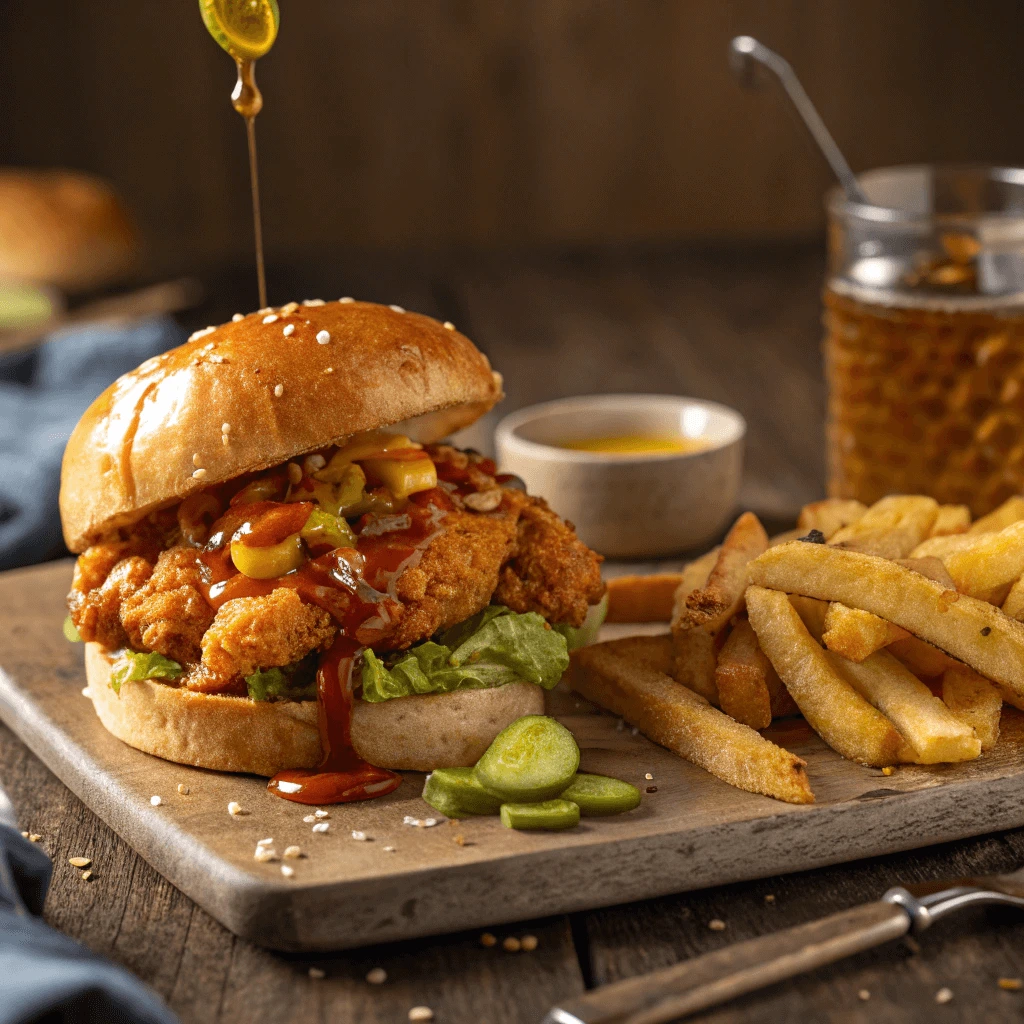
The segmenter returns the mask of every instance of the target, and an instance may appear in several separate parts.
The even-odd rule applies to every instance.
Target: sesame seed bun
[[[367,430],[395,426],[422,442],[434,441],[475,421],[502,397],[500,378],[468,338],[432,318],[387,306],[352,301],[289,305],[253,314],[196,334],[184,345],[149,360],[111,385],[86,411],[67,443],[62,468],[60,504],[65,540],[71,551],[80,552],[99,536],[204,487],[277,464]]]
[[[117,695],[108,684],[112,665],[110,655],[97,643],[86,643],[85,658],[89,695],[104,726],[115,736],[135,748],[175,762],[212,769],[270,776],[285,768],[313,768],[322,760],[316,702],[260,702],[241,697],[193,692],[152,681],[124,683]],[[473,766],[501,730],[519,717],[544,713],[544,691],[529,682],[516,682],[489,689],[397,698],[375,704],[357,700],[353,708],[352,739],[354,750],[370,763],[387,769],[428,771],[440,767]]]

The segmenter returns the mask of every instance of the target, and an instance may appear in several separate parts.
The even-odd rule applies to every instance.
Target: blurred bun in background
[[[135,268],[139,246],[137,233],[126,210],[114,190],[100,178],[82,172],[58,169],[42,170],[0,168],[0,281],[5,284],[44,285],[74,294],[118,283]]]

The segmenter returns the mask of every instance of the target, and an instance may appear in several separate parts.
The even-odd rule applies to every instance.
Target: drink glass
[[[985,514],[1012,494],[1024,493],[1024,170],[970,166],[909,166],[874,170],[858,177],[869,203],[853,203],[837,188],[828,197],[828,276],[824,292],[824,348],[828,395],[828,489],[830,495],[872,502],[890,493],[924,493],[944,503],[968,504],[975,516]]]

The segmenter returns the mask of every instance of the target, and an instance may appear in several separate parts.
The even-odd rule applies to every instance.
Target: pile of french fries
[[[675,574],[624,578],[610,584],[609,621],[667,621],[672,633],[593,644],[574,653],[568,681],[578,693],[624,718],[654,740],[736,787],[795,803],[814,802],[804,761],[760,734],[777,718],[799,714],[834,751],[862,765],[886,768],[903,763],[932,764],[972,760],[997,744],[1004,701],[1024,710],[1024,497],[1013,497],[992,513],[973,522],[966,506],[942,506],[925,496],[890,496],[869,507],[853,500],[827,499],[803,507],[796,530],[770,539],[755,514],[741,515],[720,546]]]

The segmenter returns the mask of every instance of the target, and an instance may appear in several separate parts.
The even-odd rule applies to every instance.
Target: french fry
[[[910,554],[910,559],[920,559],[934,557],[944,560],[947,556],[955,552],[972,548],[977,544],[981,535],[970,533],[932,537],[924,541],[912,550]]]
[[[794,540],[799,539],[806,531],[798,529],[792,529],[773,535],[769,539],[768,547]]]
[[[784,592],[754,585],[748,588],[746,600],[749,618],[761,646],[811,727],[834,749],[848,759],[872,766],[888,766],[914,757],[913,752],[886,717],[869,704],[833,666],[829,656],[812,637]],[[825,546],[796,543],[802,546],[820,548]]]
[[[849,607],[837,601],[828,604],[822,640],[830,650],[854,662],[862,662],[875,652],[895,641],[907,638],[910,634],[900,627],[869,612]]]
[[[950,590],[887,559],[828,545],[794,542],[768,550],[748,565],[749,580],[756,585],[842,603],[870,611],[898,625],[979,671],[983,675],[1024,695],[1024,625],[984,602]],[[771,653],[762,642],[762,647],[771,659]]]
[[[892,559],[905,557],[929,535],[938,513],[938,504],[933,498],[917,495],[896,495],[881,499],[873,505],[854,523],[841,529],[832,536],[828,543],[845,548]]]
[[[607,587],[609,601],[606,622],[669,622],[671,618],[675,592],[682,581],[682,573],[663,573],[643,576],[639,575],[622,576],[609,581]]]
[[[968,505],[940,505],[937,516],[930,533],[931,537],[960,534],[966,532],[971,524],[971,514]]]
[[[825,621],[829,606],[829,602],[799,595],[793,593],[790,597],[790,602],[799,615],[811,635],[817,642],[821,643],[825,627]]]
[[[1015,582],[1001,606],[1004,613],[1010,617],[1019,621],[1024,621],[1024,576],[1023,576]]]
[[[942,675],[949,666],[956,663],[939,649],[914,636],[894,642],[886,649],[920,678],[936,678]]]
[[[803,760],[763,738],[760,734],[715,709],[705,699],[663,673],[637,663],[612,644],[595,644],[573,652],[568,677],[570,686],[585,698],[603,706],[641,730],[649,738],[729,784],[748,792],[764,794],[791,803],[804,804],[814,802]]]
[[[652,670],[670,675],[673,669],[675,657],[675,650],[670,632],[655,636],[632,636],[604,642],[600,646],[621,656],[627,658]]]
[[[1008,687],[998,683],[993,683],[1005,703],[1010,705],[1020,710],[1024,711],[1024,695],[1019,694]]]
[[[970,760],[980,756],[982,746],[972,727],[953,715],[947,706],[922,682],[893,656],[879,650],[858,664],[833,654],[829,657],[833,667],[874,707],[889,719],[914,751],[916,763],[929,764]]]
[[[672,630],[677,654],[675,678],[714,704],[719,703],[714,676],[720,635],[732,617],[741,610],[746,583],[746,567],[748,562],[767,549],[768,539],[763,527],[755,515],[748,512],[740,516],[725,538],[705,586],[692,591],[685,591],[682,583],[676,593],[672,622]]]
[[[952,664],[945,672],[942,679],[942,699],[953,715],[973,729],[980,742],[982,751],[988,751],[996,745],[999,736],[1002,702],[1002,695],[994,684],[964,665]]]
[[[683,567],[679,586],[676,593],[682,592],[687,594],[703,587],[707,584],[709,576],[717,561],[721,546],[716,546],[698,558]]]
[[[831,498],[807,504],[802,508],[797,521],[798,536],[807,534],[812,530],[819,530],[827,541],[840,530],[857,522],[867,512],[867,506],[858,501],[850,499]]]
[[[989,533],[976,537],[977,543],[968,548],[951,552],[942,559],[958,590],[973,597],[984,598],[993,592],[1012,583],[1024,574],[1024,519],[1010,525],[996,533]]]
[[[768,684],[768,675],[776,673],[760,648],[750,623],[745,619],[738,619],[718,655],[715,678],[721,709],[737,721],[756,729],[766,728],[772,721],[771,695]]]
[[[1009,498],[1001,505],[991,513],[976,520],[969,528],[970,534],[977,534],[989,532],[997,532],[1014,523],[1024,519],[1024,497],[1014,496]]]
[[[914,558],[896,559],[896,563],[916,572],[950,589],[956,589],[955,583],[941,559],[932,556]]]

